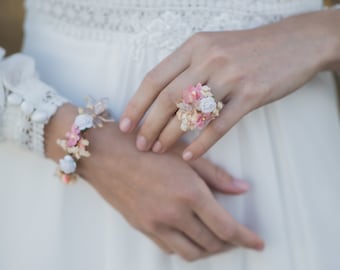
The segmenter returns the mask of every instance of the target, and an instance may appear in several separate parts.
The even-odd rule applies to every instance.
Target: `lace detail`
[[[56,112],[57,108],[67,101],[58,95],[53,89],[40,81],[37,77],[33,60],[22,55],[18,54],[11,57],[0,63],[0,139],[5,140],[12,141],[31,151],[44,155],[44,127],[52,115]]]
[[[259,25],[276,21],[283,17],[306,11],[320,9],[322,0],[263,0],[259,1],[253,0],[176,0],[99,0],[95,1],[89,0],[85,1],[77,0],[26,0],[26,7],[31,20],[40,19],[65,33],[70,34],[78,38],[89,38],[111,40],[113,34],[118,32],[131,33],[139,33],[153,27],[159,22],[166,25],[168,29],[173,28],[178,31],[181,26],[185,26],[180,34],[188,32],[192,33],[196,31],[241,29],[255,27]]]
[[[159,58],[161,59],[175,49],[195,32],[208,31],[215,31],[238,30],[249,28],[254,28],[266,24],[276,22],[284,17],[281,15],[261,15],[242,13],[223,13],[219,12],[213,13],[208,13],[202,11],[188,14],[172,12],[164,12],[147,24],[137,35],[134,41],[136,57],[138,59],[141,54],[143,49],[147,47],[156,47],[159,51]]]
[[[161,59],[177,47],[191,35],[196,32],[205,31],[237,30],[251,28],[278,21],[286,16],[305,11],[321,9],[321,0],[263,0],[259,1],[253,0],[145,0],[89,0],[85,1],[77,0],[26,0],[29,22],[36,22],[36,26],[50,27],[59,32],[80,39],[91,39],[109,42],[114,42],[116,33],[125,33],[132,34],[131,41],[135,48],[135,56],[137,60],[145,48],[157,48]]]

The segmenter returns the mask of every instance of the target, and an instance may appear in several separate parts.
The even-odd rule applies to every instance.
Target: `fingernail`
[[[239,190],[246,191],[248,191],[250,188],[249,182],[248,184],[246,181],[239,179],[233,179],[233,186]]]
[[[259,251],[263,251],[265,247],[265,246],[264,242],[259,242],[255,247],[255,249]]]
[[[162,147],[162,145],[160,141],[157,141],[154,145],[152,149],[153,152],[158,153],[161,151]]]
[[[122,132],[126,132],[129,131],[129,130],[131,126],[131,120],[128,118],[124,118],[120,123],[120,129]]]
[[[147,142],[145,137],[140,135],[137,138],[137,140],[136,145],[138,149],[142,151],[146,150],[147,146]]]
[[[188,151],[187,151],[183,153],[182,157],[185,161],[189,161],[193,156],[192,152]]]

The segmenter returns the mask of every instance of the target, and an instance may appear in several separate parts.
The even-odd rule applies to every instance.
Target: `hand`
[[[187,160],[194,159],[202,155],[236,123],[245,115],[255,109],[287,95],[300,87],[313,77],[319,71],[328,68],[337,60],[339,65],[339,33],[335,21],[339,22],[339,11],[323,11],[289,18],[278,23],[251,30],[228,32],[197,33],[147,74],[135,95],[129,103],[121,119],[120,129],[124,132],[132,132],[148,109],[150,109],[146,118],[140,129],[136,142],[138,150],[145,151],[151,149],[155,152],[164,152],[183,135],[179,120],[174,116],[177,109],[175,104],[181,100],[183,90],[198,83],[207,84],[212,90],[217,100],[221,101],[225,104],[219,117],[208,125],[197,139],[192,142],[183,153],[183,158]]]
[[[240,246],[261,250],[264,242],[255,234],[234,220],[216,201],[204,180],[214,188],[226,193],[238,194],[247,190],[242,181],[235,180],[225,172],[201,158],[190,165],[183,162],[177,154],[173,152],[161,156],[151,152],[143,153],[136,150],[133,143],[135,139],[133,134],[125,135],[120,132],[116,124],[108,123],[101,129],[92,129],[87,131],[86,135],[90,142],[90,149],[91,157],[81,159],[79,163],[78,172],[115,208],[136,228],[148,236],[164,250],[170,253],[174,252],[188,260],[195,260],[224,250],[231,247]],[[46,148],[48,156],[56,160],[62,156],[58,149],[54,149],[54,143],[58,135],[62,136],[72,122],[66,123],[69,116],[76,113],[75,109],[66,105],[57,114],[47,128],[46,133],[47,144]]]

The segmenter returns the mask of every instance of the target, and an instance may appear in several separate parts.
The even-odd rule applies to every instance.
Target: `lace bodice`
[[[272,22],[289,15],[320,9],[322,5],[322,0],[26,0],[26,6],[32,20],[40,20],[66,33],[84,38],[109,39],[112,32],[120,32],[139,33],[145,31],[160,31],[173,30],[178,34],[190,32],[212,30],[228,30],[249,28]]]
[[[120,33],[133,34],[132,41],[135,45],[135,54],[137,59],[143,49],[147,47],[154,47],[160,50],[160,59],[176,48],[187,38],[195,32],[207,31],[237,30],[251,28],[277,21],[284,17],[294,14],[321,9],[323,0],[26,0],[26,7],[28,12],[27,21],[35,24],[53,28],[54,31],[79,39],[89,39],[110,42],[115,40],[115,34]]]

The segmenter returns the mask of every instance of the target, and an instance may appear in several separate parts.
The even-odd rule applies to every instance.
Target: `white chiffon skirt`
[[[266,248],[262,253],[239,249],[193,263],[187,263],[178,257],[165,255],[146,237],[134,229],[83,180],[74,185],[65,186],[53,176],[55,168],[53,162],[35,156],[9,144],[0,144],[0,270],[34,269],[65,270],[77,269],[88,270],[98,269],[123,270],[220,270],[224,269],[245,270],[333,270],[340,269],[339,247],[340,239],[340,169],[340,127],[335,84],[331,74],[326,72],[320,74],[298,91],[283,99],[252,112],[241,121],[210,150],[206,156],[212,161],[226,169],[234,176],[248,180],[252,187],[248,194],[240,196],[216,195],[217,200],[241,222],[260,234],[266,240]],[[112,110],[117,119],[147,71],[159,62],[160,52],[153,48],[144,48],[136,60],[131,34],[118,33],[110,44],[97,41],[81,40],[52,31],[46,26],[27,22],[24,52],[35,58],[42,79],[76,104],[82,104],[84,96],[91,94],[96,97],[110,96]]]

